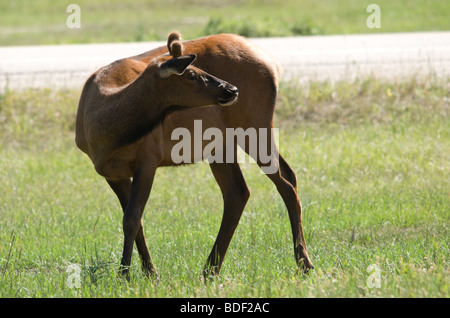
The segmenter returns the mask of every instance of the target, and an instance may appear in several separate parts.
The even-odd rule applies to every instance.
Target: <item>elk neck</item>
[[[134,143],[149,133],[161,123],[168,114],[180,108],[181,106],[171,105],[166,102],[164,93],[151,69],[148,68],[131,83],[113,93],[108,94],[105,99],[104,106],[102,110],[102,116],[96,115],[97,120],[95,124],[95,133],[90,135],[101,136],[101,144],[114,148],[119,148]]]

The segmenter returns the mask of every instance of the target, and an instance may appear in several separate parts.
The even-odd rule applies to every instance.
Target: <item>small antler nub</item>
[[[181,56],[183,54],[184,48],[181,42],[182,39],[180,33],[177,31],[173,31],[168,35],[168,39],[167,46],[170,53],[174,58],[177,57]]]
[[[174,58],[182,56],[184,51],[184,47],[180,41],[175,41],[171,43],[170,50],[171,54]]]
[[[168,45],[169,47],[171,43],[175,40],[182,40],[181,35],[178,31],[172,31],[168,36]]]

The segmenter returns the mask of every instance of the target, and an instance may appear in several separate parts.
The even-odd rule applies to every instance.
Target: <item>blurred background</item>
[[[228,1],[208,0],[181,1],[177,0],[113,0],[98,0],[94,1],[80,0],[59,1],[45,0],[34,1],[26,0],[17,0],[13,1],[1,0],[0,5],[0,46],[19,45],[130,42],[165,40],[168,33],[173,30],[179,30],[185,39],[223,32],[235,33],[250,37],[274,37],[285,36],[397,32],[450,30],[450,1],[440,0],[379,0],[375,2],[381,9],[381,28],[367,28],[366,19],[371,14],[366,12],[367,6],[375,1],[335,0],[286,0],[281,2],[273,0],[232,0]],[[66,22],[71,13],[66,11],[68,6],[73,3],[80,7],[80,28],[69,28]]]

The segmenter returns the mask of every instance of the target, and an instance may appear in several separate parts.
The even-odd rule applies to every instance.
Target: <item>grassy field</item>
[[[245,168],[244,172],[252,194],[231,244],[220,278],[206,285],[201,280],[201,270],[218,231],[222,210],[221,194],[206,164],[175,168],[159,169],[144,217],[145,228],[153,258],[160,274],[158,283],[142,277],[137,253],[133,258],[131,283],[127,283],[116,276],[122,247],[121,211],[116,198],[104,180],[96,174],[90,161],[74,145],[74,118],[79,92],[50,90],[8,91],[0,97],[0,297],[449,297],[449,233],[450,107],[448,83],[427,78],[395,83],[385,83],[374,80],[356,81],[352,83],[313,83],[307,88],[291,83],[282,83],[276,116],[276,126],[280,128],[280,148],[284,156],[297,172],[304,211],[303,219],[308,247],[315,269],[305,276],[296,276],[289,221],[286,210],[273,185],[253,164]],[[379,267],[380,288],[370,285],[371,270],[369,266]],[[80,270],[80,287],[73,286],[73,266]]]
[[[213,1],[209,0],[183,1],[174,0],[170,1],[152,0],[142,1],[122,0],[118,1],[104,0],[89,1],[85,0],[69,1],[59,1],[43,0],[37,1],[18,0],[14,1],[1,1],[0,6],[0,45],[14,45],[109,42],[165,40],[168,33],[173,30],[179,30],[188,39],[212,33],[230,32],[252,37],[269,36],[393,32],[450,30],[450,23],[448,17],[450,13],[450,2],[439,0],[376,0],[381,10],[381,28],[368,29],[366,22],[369,15],[365,9],[374,1],[336,0],[286,0],[282,2],[271,0],[258,1],[250,0]],[[66,12],[67,6],[72,3],[79,4],[81,28],[67,28],[66,21],[73,12]]]

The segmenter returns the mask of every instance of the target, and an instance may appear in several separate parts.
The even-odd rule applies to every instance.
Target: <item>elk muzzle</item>
[[[239,92],[237,87],[225,81],[213,76],[208,74],[208,75],[201,76],[206,86],[211,90],[215,91],[217,102],[220,106],[229,106],[235,103],[238,98]]]
[[[238,97],[238,88],[230,84],[228,84],[223,93],[223,96],[217,99],[220,106],[229,106],[233,104],[237,101]]]

